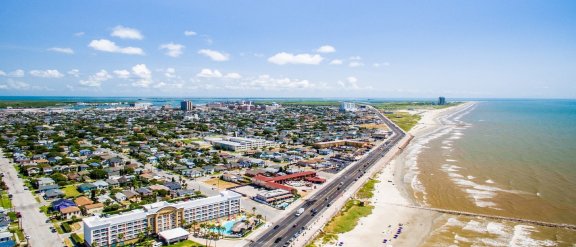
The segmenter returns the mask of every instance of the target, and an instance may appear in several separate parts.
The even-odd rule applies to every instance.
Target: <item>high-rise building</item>
[[[446,103],[445,97],[439,97],[438,99],[438,103],[436,104],[441,105],[445,105]]]
[[[181,101],[181,110],[185,111],[189,111],[192,110],[193,105],[191,101],[187,100],[183,101]]]
[[[356,111],[357,109],[355,103],[347,102],[341,102],[339,110],[342,112]]]

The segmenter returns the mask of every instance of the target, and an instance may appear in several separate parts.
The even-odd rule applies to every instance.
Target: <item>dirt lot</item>
[[[220,189],[226,189],[240,185],[235,183],[224,181],[218,178],[213,178],[203,181],[203,183],[204,183],[211,187],[214,187]]]

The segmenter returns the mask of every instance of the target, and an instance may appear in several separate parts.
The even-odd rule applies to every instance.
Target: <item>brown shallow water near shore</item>
[[[482,143],[486,139],[477,135],[499,134],[470,131],[479,123],[462,121],[465,115],[456,114],[445,119],[438,119],[436,131],[416,138],[413,144],[415,148],[407,158],[407,175],[404,180],[416,201],[423,205],[438,208],[551,222],[576,224],[576,209],[572,195],[574,183],[569,180],[573,173],[563,171],[562,162],[556,169],[552,169],[545,163],[521,152],[514,153],[513,147],[498,138],[511,138],[505,135],[493,137],[494,143]],[[443,215],[435,220],[433,230],[421,246],[572,246],[576,241],[576,231],[560,228],[546,227],[514,222],[481,218],[450,215]],[[500,151],[507,148],[511,149],[510,156]],[[524,151],[535,152],[528,144]],[[561,160],[554,156],[552,161]]]

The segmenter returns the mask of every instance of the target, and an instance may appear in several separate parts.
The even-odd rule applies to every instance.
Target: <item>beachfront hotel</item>
[[[274,142],[263,139],[248,138],[240,137],[226,137],[222,138],[214,137],[208,137],[204,139],[216,147],[218,147],[227,150],[239,152],[240,151],[245,151],[253,149],[258,149],[268,147],[277,147],[280,145]]]
[[[234,215],[240,213],[240,201],[241,195],[231,191],[223,191],[219,195],[201,199],[174,203],[169,203],[164,201],[151,204],[144,205],[142,209],[133,210],[122,214],[107,216],[97,215],[83,219],[84,234],[86,246],[97,246],[101,247],[114,245],[121,242],[137,238],[139,233],[150,234],[156,234],[160,236],[165,236],[177,229],[181,232],[183,231],[182,226],[184,222],[190,223],[194,221],[201,222],[224,217],[229,217]],[[188,239],[188,233],[173,237]],[[166,241],[170,243],[171,239],[164,239]],[[120,233],[123,238],[119,239]]]

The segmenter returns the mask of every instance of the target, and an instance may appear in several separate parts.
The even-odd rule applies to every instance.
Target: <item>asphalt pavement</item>
[[[65,246],[63,241],[57,233],[52,233],[50,228],[54,224],[46,222],[49,218],[41,212],[40,213],[39,204],[35,199],[31,191],[26,190],[23,181],[19,178],[16,170],[8,159],[4,158],[4,153],[0,149],[0,170],[4,175],[4,181],[9,188],[8,193],[13,194],[12,203],[13,207],[16,212],[20,212],[22,216],[20,220],[25,234],[30,236],[29,242],[29,246],[36,247],[48,247]]]
[[[369,168],[390,151],[406,134],[401,129],[386,118],[379,112],[377,112],[378,116],[385,122],[393,133],[392,137],[387,141],[373,150],[361,160],[357,162],[345,173],[336,178],[307,200],[302,206],[305,210],[302,215],[296,217],[296,213],[299,208],[296,208],[290,212],[273,227],[272,227],[257,239],[249,244],[249,246],[289,246],[291,242],[299,236],[308,226],[312,222],[321,215],[323,211],[330,207],[335,199],[343,195],[345,191],[363,176]]]

